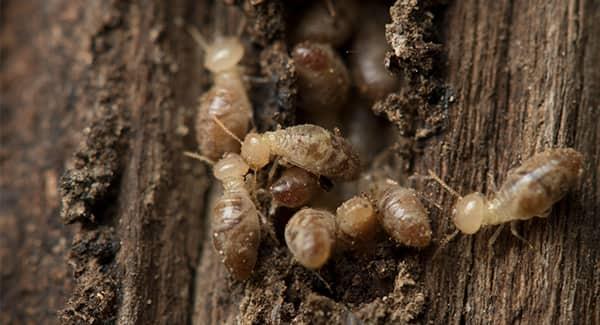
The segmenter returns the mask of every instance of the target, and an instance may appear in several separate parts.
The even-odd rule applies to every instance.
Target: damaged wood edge
[[[121,292],[120,278],[122,271],[115,259],[120,247],[120,240],[115,231],[117,219],[116,210],[125,154],[128,148],[125,139],[128,130],[125,114],[117,99],[121,94],[111,90],[118,89],[117,81],[108,76],[107,80],[111,80],[104,88],[108,93],[93,91],[89,85],[90,92],[97,95],[95,111],[90,126],[83,130],[84,140],[61,179],[59,186],[61,198],[61,219],[66,224],[78,223],[79,227],[73,240],[69,257],[69,262],[74,271],[75,285],[64,309],[58,312],[62,322],[68,324],[84,322],[110,322],[116,319]],[[109,10],[111,19],[107,20],[90,36],[90,47],[89,52],[96,64],[108,60],[107,41],[122,27],[120,10]],[[119,66],[110,72],[119,71]]]

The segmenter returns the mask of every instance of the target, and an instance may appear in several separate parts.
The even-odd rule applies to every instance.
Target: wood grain
[[[598,177],[600,153],[600,130],[596,125],[600,115],[599,85],[600,75],[597,65],[600,60],[599,18],[600,8],[597,1],[459,1],[452,3],[445,14],[444,45],[447,50],[447,84],[456,91],[457,101],[450,111],[450,125],[441,142],[427,149],[417,167],[417,172],[424,173],[431,167],[461,193],[491,189],[487,174],[491,173],[499,185],[505,178],[506,172],[525,158],[548,147],[573,147],[586,155],[585,174],[580,183],[565,199],[555,206],[550,217],[519,223],[518,230],[534,246],[532,251],[505,230],[491,251],[487,245],[493,229],[482,231],[474,236],[461,236],[445,248],[439,260],[429,261],[424,281],[430,293],[430,305],[425,313],[427,321],[450,323],[490,324],[523,323],[556,324],[572,323],[591,324],[600,322],[600,309],[596,301],[600,293],[600,247],[596,242],[600,232],[600,181]],[[454,199],[433,184],[428,188],[443,203],[444,211],[437,211],[433,216],[438,237],[453,230],[448,219]]]

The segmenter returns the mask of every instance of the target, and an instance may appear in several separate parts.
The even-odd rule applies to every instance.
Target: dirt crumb
[[[400,262],[398,266],[398,273],[394,282],[394,289],[389,295],[378,298],[371,302],[360,306],[356,312],[357,317],[364,320],[368,320],[369,323],[380,324],[407,324],[416,321],[423,310],[426,299],[424,291],[416,282],[409,271],[408,263]]]
[[[429,40],[433,22],[433,14],[427,10],[430,5],[428,1],[416,0],[397,0],[395,4],[390,8],[390,14],[392,19],[392,23],[386,25],[386,38],[393,51],[386,56],[386,63],[387,67],[394,66],[405,72],[422,71],[427,71],[431,70],[434,62],[433,57],[440,50],[441,46]]]
[[[60,191],[62,199],[61,216],[64,223],[69,224],[76,222],[85,222],[96,223],[98,217],[97,213],[98,203],[105,199],[110,186],[116,183],[119,175],[119,141],[125,130],[113,109],[101,109],[98,113],[99,118],[88,128],[84,130],[86,134],[85,141],[75,155],[72,167],[65,172],[60,181]]]
[[[116,319],[119,293],[118,271],[114,258],[120,247],[118,240],[114,237],[112,228],[102,228],[102,229],[78,233],[73,243],[69,259],[74,269],[74,274],[77,284],[68,302],[67,307],[58,313],[63,324],[104,324],[112,322]]]

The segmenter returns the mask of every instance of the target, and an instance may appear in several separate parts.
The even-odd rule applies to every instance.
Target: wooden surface
[[[555,207],[550,217],[519,223],[518,230],[535,247],[533,251],[504,230],[491,251],[487,246],[494,229],[455,239],[434,256],[437,244],[422,252],[381,244],[366,256],[342,255],[316,275],[296,265],[278,238],[277,230],[263,241],[255,275],[245,283],[232,281],[214,253],[204,216],[209,179],[205,166],[180,155],[185,150],[194,150],[193,118],[197,97],[209,84],[209,77],[201,67],[201,56],[182,27],[192,23],[209,33],[214,18],[211,6],[200,1],[76,2],[57,0],[28,2],[8,1],[1,3],[0,190],[0,323],[48,323],[117,322],[123,324],[171,323],[319,323],[332,322],[401,323],[504,324],[509,323],[600,324],[600,245],[600,127],[600,4],[596,0],[568,1],[456,1],[436,8],[434,26],[442,48],[435,77],[454,95],[443,129],[419,143],[423,150],[414,152],[412,171],[423,176],[431,168],[460,192],[489,191],[488,172],[501,184],[508,170],[527,157],[548,147],[572,146],[586,155],[586,172],[576,189]],[[259,129],[293,121],[294,91],[292,66],[283,43],[285,15],[280,2],[267,1],[257,6],[245,6],[248,21],[246,42],[252,45],[247,64],[252,74],[276,76],[271,82],[251,86]],[[431,181],[419,181],[425,196],[442,205],[443,211],[430,206],[436,241],[453,231],[448,218],[454,198]]]
[[[445,14],[444,44],[448,60],[447,83],[455,90],[457,100],[450,110],[450,125],[441,142],[428,148],[417,165],[417,172],[424,173],[431,167],[461,193],[466,194],[472,191],[489,191],[488,172],[493,175],[497,184],[501,184],[508,170],[525,158],[548,147],[574,147],[586,155],[585,174],[577,188],[555,207],[548,220],[538,219],[519,223],[518,230],[535,247],[532,251],[505,229],[491,251],[487,243],[495,229],[482,231],[474,236],[460,236],[443,251],[439,260],[427,263],[425,281],[431,298],[425,319],[437,322],[444,320],[451,323],[498,324],[532,323],[537,324],[596,324],[600,322],[598,298],[600,294],[600,247],[596,241],[600,236],[600,130],[596,125],[600,115],[600,70],[598,66],[600,59],[600,4],[596,1],[457,1],[449,6]],[[443,204],[445,210],[434,214],[436,233],[441,236],[452,231],[448,218],[454,198],[432,184],[429,188]]]

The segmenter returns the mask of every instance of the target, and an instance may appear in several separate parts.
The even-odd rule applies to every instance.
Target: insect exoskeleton
[[[574,149],[567,148],[550,149],[535,155],[523,162],[522,165],[509,171],[507,178],[498,192],[488,199],[481,193],[472,193],[464,197],[459,198],[455,205],[453,215],[453,222],[460,231],[466,234],[475,234],[482,226],[496,225],[515,220],[525,220],[534,217],[547,217],[553,205],[567,194],[565,193],[577,183],[583,171],[583,155]]]
[[[339,237],[345,242],[349,242],[351,246],[362,243],[371,241],[377,232],[379,223],[376,210],[368,199],[363,196],[355,196],[344,202],[337,208],[336,215]]]
[[[316,176],[299,167],[292,167],[284,170],[281,175],[269,188],[271,194],[276,203],[282,206],[293,208],[297,208],[307,204],[319,189],[318,180]]]
[[[341,45],[349,39],[353,31],[353,26],[355,26],[358,13],[358,7],[356,1],[352,0],[340,1],[336,7],[331,0],[325,0],[323,1],[314,1],[312,5],[305,9],[298,21],[295,21],[291,32],[293,42],[295,43],[307,40],[325,43],[329,43],[336,47]]]
[[[367,16],[362,22],[354,40],[352,54],[350,57],[350,65],[354,81],[361,93],[374,100],[382,97],[395,90],[399,87],[399,81],[391,72],[387,70],[384,64],[385,54],[388,49],[388,45],[385,36],[385,24],[387,7],[381,6],[367,5],[362,12]]]
[[[345,65],[337,53],[332,48],[329,44],[305,41],[296,45],[292,51],[292,57],[296,66],[299,106],[305,111],[317,115],[332,115],[338,112],[347,99],[350,87],[350,79],[348,71]]]
[[[247,95],[247,90],[242,78],[242,71],[238,65],[244,54],[244,48],[238,37],[224,37],[216,38],[213,43],[208,44],[196,29],[189,30],[205,52],[204,65],[213,75],[213,86],[200,99],[200,104],[196,120],[196,135],[200,150],[203,155],[214,160],[219,159],[225,152],[238,152],[240,144],[230,136],[215,122],[215,118],[221,121],[232,133],[241,139],[248,132],[252,118],[252,108]]]
[[[295,213],[285,227],[285,241],[292,254],[297,261],[304,266],[310,269],[317,269],[324,265],[332,254],[335,245],[336,231],[335,217],[329,211],[306,208]]]
[[[279,156],[287,163],[304,169],[317,176],[324,176],[332,179],[349,180],[356,179],[360,173],[360,161],[356,153],[344,138],[316,125],[304,124],[259,134],[255,133],[249,133],[242,144],[241,155],[255,171],[267,165],[273,155]]]
[[[249,277],[256,263],[260,241],[260,223],[257,210],[245,186],[244,177],[250,168],[239,155],[230,153],[226,155],[214,165],[213,172],[216,178],[222,182],[224,190],[222,197],[218,199],[213,208],[211,221],[213,238],[213,243],[223,262],[232,276],[239,280],[243,280]]]
[[[402,187],[395,182],[390,180],[379,181],[373,187],[373,197],[379,212],[380,222],[386,233],[398,243],[403,245],[420,248],[428,246],[431,241],[432,233],[427,209],[421,203],[413,189]]]

